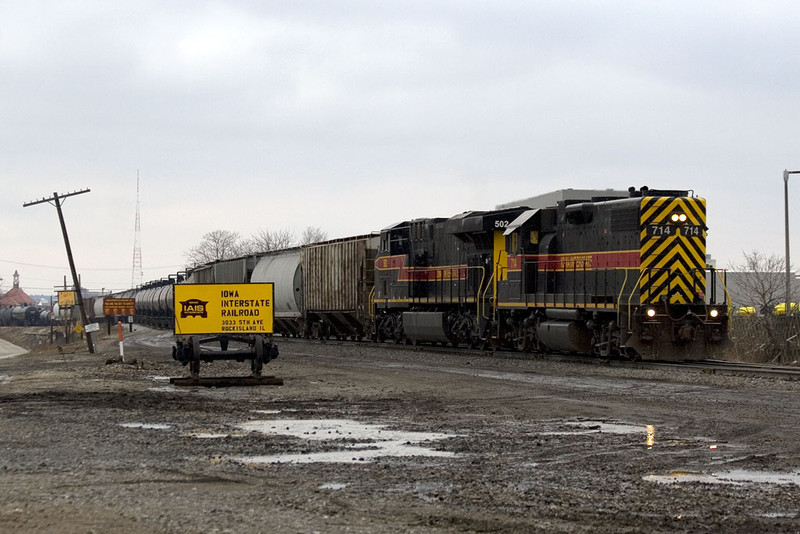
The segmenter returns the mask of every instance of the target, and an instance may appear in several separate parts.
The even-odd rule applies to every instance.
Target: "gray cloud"
[[[15,192],[0,199],[3,211],[37,237],[22,238],[12,229],[0,230],[4,261],[65,265],[54,214],[43,207],[21,209],[23,200],[89,185],[92,195],[71,202],[77,256],[107,272],[86,271],[90,286],[124,286],[130,273],[137,168],[142,170],[142,247],[147,276],[156,277],[183,262],[182,252],[197,243],[204,232],[222,227],[246,234],[259,228],[321,226],[333,236],[363,233],[402,219],[477,209],[561,187],[623,188],[632,185],[691,188],[709,200],[710,252],[725,262],[737,260],[744,248],[782,253],[782,168],[800,165],[794,112],[798,107],[797,25],[800,12],[791,2],[480,2],[227,2],[7,3],[0,6],[0,118],[0,176]],[[50,280],[55,270],[27,268],[41,280]],[[0,263],[0,275],[8,281],[15,263]]]

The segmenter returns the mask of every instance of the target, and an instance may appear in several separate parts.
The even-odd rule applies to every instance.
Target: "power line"
[[[55,269],[62,270],[66,268],[65,266],[59,266],[36,264],[29,263],[12,260],[0,259],[0,262],[16,265],[49,269]],[[81,271],[128,271],[130,268],[104,268],[81,268]],[[163,266],[157,266],[148,268],[148,270],[163,269],[179,269],[183,268],[183,265],[167,265]]]

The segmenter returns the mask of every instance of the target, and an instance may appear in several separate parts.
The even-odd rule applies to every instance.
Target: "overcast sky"
[[[158,279],[183,268],[187,249],[197,245],[205,233],[222,228],[248,236],[258,231],[319,226],[332,238],[369,233],[398,221],[427,216],[449,216],[563,188],[688,188],[708,200],[708,250],[721,267],[742,261],[742,250],[784,255],[783,169],[800,169],[800,4],[792,1],[466,1],[160,1],[0,2],[0,276],[7,291],[16,269],[28,294],[48,293],[70,273],[55,208],[47,203],[23,208],[24,202],[87,188],[92,192],[66,199],[64,213],[83,287],[121,290],[131,287],[138,172],[140,177],[140,241],[145,280]],[[800,209],[792,213],[792,257],[800,264]],[[800,175],[790,179],[790,204],[800,204]]]

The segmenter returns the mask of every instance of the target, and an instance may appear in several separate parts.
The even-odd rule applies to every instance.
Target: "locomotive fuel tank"
[[[583,354],[592,354],[592,333],[580,323],[573,321],[566,321],[548,320],[538,324],[537,329],[537,334],[540,341],[550,350],[573,352]]]
[[[441,312],[403,312],[402,317],[405,334],[407,339],[415,344],[420,341],[448,343],[452,342],[447,333],[447,318],[445,313]]]

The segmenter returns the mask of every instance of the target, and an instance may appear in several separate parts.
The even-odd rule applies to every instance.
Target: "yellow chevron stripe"
[[[686,213],[687,219],[686,224],[705,226],[706,204],[704,199],[690,198],[650,198],[642,199],[640,211],[641,270],[644,274],[640,282],[640,298],[643,303],[657,302],[661,297],[668,294],[672,303],[690,302],[694,297],[694,285],[700,291],[705,291],[705,230],[702,236],[690,236],[676,235],[653,238],[647,234],[649,224],[671,224],[670,217],[675,212]],[[682,225],[675,225],[676,229]]]

